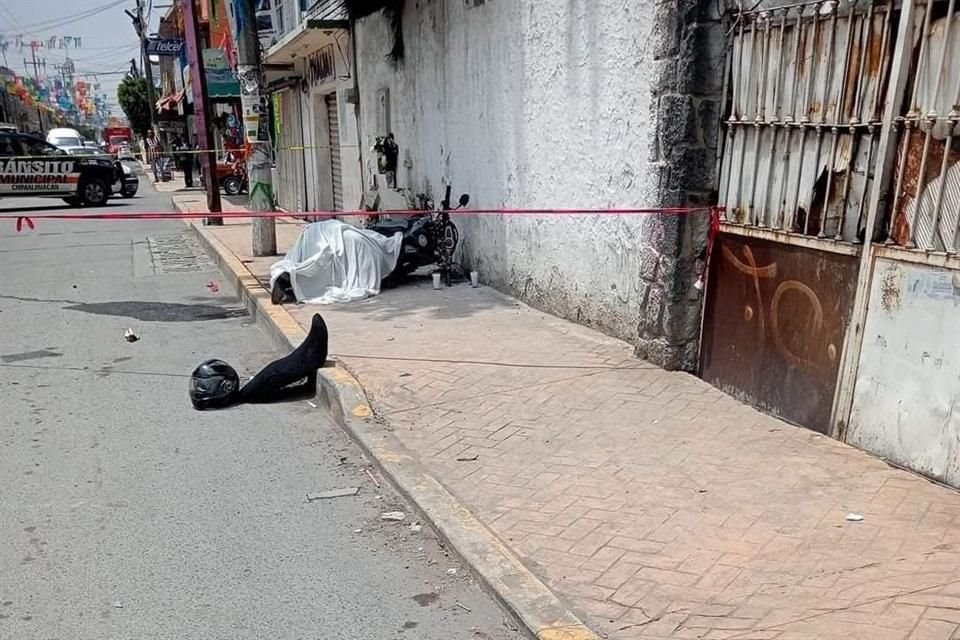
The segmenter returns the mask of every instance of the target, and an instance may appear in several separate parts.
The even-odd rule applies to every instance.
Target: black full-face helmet
[[[215,409],[226,407],[234,402],[239,388],[239,377],[234,368],[224,361],[216,359],[211,359],[202,363],[193,371],[190,382],[190,396],[193,407],[198,410]]]

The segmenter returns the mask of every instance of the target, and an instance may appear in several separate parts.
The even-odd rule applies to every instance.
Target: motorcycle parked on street
[[[365,227],[390,238],[398,232],[403,234],[402,249],[395,268],[387,277],[392,279],[405,277],[419,268],[435,264],[445,284],[449,286],[454,265],[453,256],[459,242],[459,231],[450,218],[449,212],[467,206],[470,198],[469,194],[462,194],[459,198],[457,207],[450,208],[451,188],[448,184],[439,210],[397,218],[375,216]]]

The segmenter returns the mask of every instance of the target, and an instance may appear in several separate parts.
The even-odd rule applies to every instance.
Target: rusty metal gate
[[[741,14],[737,17],[728,58],[728,95],[733,105],[726,121],[726,136],[720,181],[721,199],[729,223],[836,241],[856,241],[862,230],[866,201],[870,186],[891,54],[891,7],[860,0],[852,2],[817,2]]]
[[[718,240],[712,264],[711,285],[702,340],[701,376],[717,387],[768,412],[824,433],[829,429],[833,397],[846,325],[850,316],[857,272],[857,261],[854,255],[820,251],[790,244],[732,234],[722,234]]]
[[[887,229],[887,243],[903,247],[954,256],[960,248],[960,140],[955,140],[960,134],[960,8],[955,0],[920,6],[917,22],[921,24],[919,42],[909,49],[916,58],[907,92],[910,97],[907,108],[894,123],[898,136],[897,163],[894,172],[893,208]]]
[[[729,16],[725,92],[729,106],[724,123],[719,189],[725,216],[710,267],[701,356],[701,374],[707,380],[741,398],[789,420],[844,438],[850,411],[874,260],[879,257],[960,270],[960,107],[960,0],[826,0],[737,12]]]
[[[893,46],[894,4],[856,0],[813,2],[739,13],[731,16],[725,87],[730,107],[726,117],[719,185],[721,205],[725,207],[722,231],[711,261],[701,352],[700,375],[714,385],[773,414],[822,432],[829,432],[847,325],[854,305],[861,242],[865,234],[868,199],[872,191]]]

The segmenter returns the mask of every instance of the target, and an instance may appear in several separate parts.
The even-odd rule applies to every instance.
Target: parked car
[[[84,138],[77,130],[69,128],[54,128],[49,131],[46,137],[46,141],[54,146],[62,148],[71,147],[84,147]]]
[[[139,179],[135,172],[127,165],[113,159],[97,147],[85,146],[81,147],[71,147],[61,148],[69,155],[95,157],[112,162],[119,170],[116,181],[111,185],[111,191],[113,195],[119,195],[125,198],[131,198],[138,192],[139,186]]]
[[[59,146],[58,148],[70,155],[83,156],[95,156],[104,155],[98,149],[83,145],[84,146]]]
[[[112,193],[113,185],[122,178],[123,173],[121,165],[106,158],[92,156],[86,153],[70,154],[38,137],[25,134],[0,132],[0,198],[43,197],[57,197],[74,206],[103,206]]]
[[[9,123],[0,123],[0,132],[11,133],[17,133],[18,131],[17,126]]]
[[[228,154],[226,159],[217,161],[216,166],[217,181],[221,189],[228,195],[234,196],[242,193],[248,189],[248,179],[244,157],[242,153],[236,152],[232,152]],[[201,176],[200,182],[201,186],[205,186],[204,178]]]
[[[119,194],[125,198],[131,198],[135,196],[139,188],[139,177],[129,165],[121,163],[121,168],[123,173],[122,178],[119,184],[119,188],[116,188],[114,192]]]
[[[128,144],[124,143],[117,146],[117,160],[128,160],[135,161],[136,159],[132,147]]]

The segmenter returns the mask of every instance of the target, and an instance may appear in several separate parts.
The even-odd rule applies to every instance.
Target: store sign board
[[[147,41],[147,53],[153,55],[175,57],[179,56],[185,45],[184,39],[170,39],[152,39]]]

